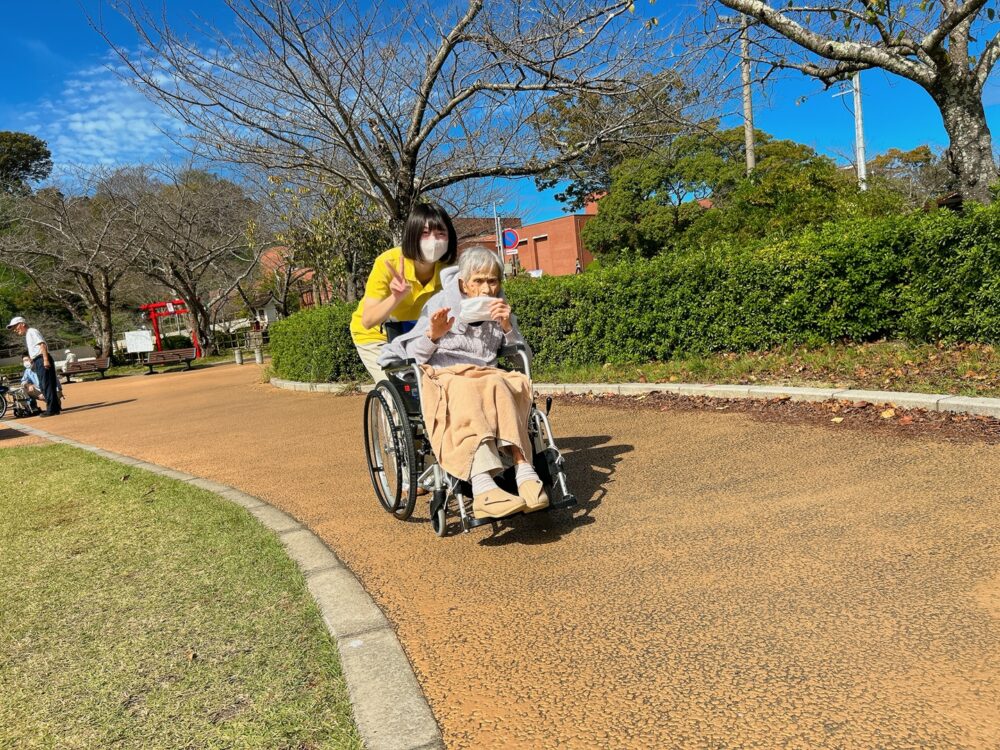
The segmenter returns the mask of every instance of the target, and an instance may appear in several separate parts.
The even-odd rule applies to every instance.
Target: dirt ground
[[[552,419],[580,505],[576,509],[518,518],[493,535],[487,527],[441,540],[432,535],[424,506],[405,524],[379,510],[365,470],[361,426],[363,397],[281,391],[262,383],[256,365],[233,366],[68,385],[64,415],[30,423],[99,446],[232,484],[281,506],[318,532],[348,564],[393,622],[451,748],[998,748],[1000,743],[1000,448],[993,440],[942,434],[831,423],[831,414],[785,420],[754,413],[617,400],[556,399]]]

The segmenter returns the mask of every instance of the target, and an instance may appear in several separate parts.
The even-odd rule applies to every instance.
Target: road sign
[[[516,250],[520,240],[518,233],[513,229],[505,229],[502,233],[502,241],[503,247],[507,250],[514,249]]]
[[[513,247],[511,248],[507,248],[504,253],[508,256],[514,256],[518,255],[518,249],[517,247]]]

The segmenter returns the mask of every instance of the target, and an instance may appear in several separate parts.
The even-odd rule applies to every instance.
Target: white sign
[[[513,256],[518,255],[518,249],[519,248],[515,247],[513,248],[509,248],[505,250],[506,255],[509,256]]]
[[[130,353],[150,352],[154,350],[153,338],[151,332],[147,330],[140,330],[136,331],[128,331],[124,333],[127,351]]]

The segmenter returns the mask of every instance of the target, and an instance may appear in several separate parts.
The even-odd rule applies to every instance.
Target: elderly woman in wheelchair
[[[493,250],[472,247],[462,254],[457,267],[442,271],[442,290],[426,303],[414,329],[389,341],[379,361],[389,378],[377,385],[366,401],[366,442],[371,477],[381,503],[401,519],[411,515],[417,484],[434,492],[430,516],[436,533],[443,535],[449,499],[454,498],[465,529],[514,514],[540,510],[549,506],[564,507],[576,503],[566,486],[562,458],[555,446],[546,414],[534,407],[530,375],[530,353],[502,291],[502,266]],[[500,369],[499,359],[514,359],[514,369]],[[469,514],[464,498],[471,492],[473,513]]]

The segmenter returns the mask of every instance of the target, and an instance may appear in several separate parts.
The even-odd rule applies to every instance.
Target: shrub
[[[273,369],[278,377],[292,380],[312,382],[351,381],[366,378],[367,374],[353,344],[349,331],[350,318],[357,303],[336,303],[305,309],[272,324],[270,331],[270,350]]]
[[[161,342],[164,350],[184,349],[193,347],[193,343],[190,336],[182,334],[174,334],[161,337]]]
[[[914,239],[910,256],[910,282],[903,291],[906,309],[902,321],[903,334],[916,341],[951,341],[994,343],[1000,341],[1000,203],[987,207],[971,206],[963,217],[946,211],[935,212],[924,219]]]
[[[634,254],[618,264],[603,265],[576,276],[511,279],[504,285],[523,333],[533,348],[538,366],[636,363],[670,358],[674,354],[761,350],[785,344],[812,344],[835,341],[861,342],[897,336],[916,343],[942,340],[987,343],[1000,342],[1000,203],[989,207],[971,207],[961,216],[946,212],[877,218],[852,217],[805,232],[790,240],[743,245],[724,243],[644,259]],[[353,305],[335,305],[297,314],[276,325],[272,333],[272,356],[279,376],[300,380],[357,379],[365,375],[347,332]]]

